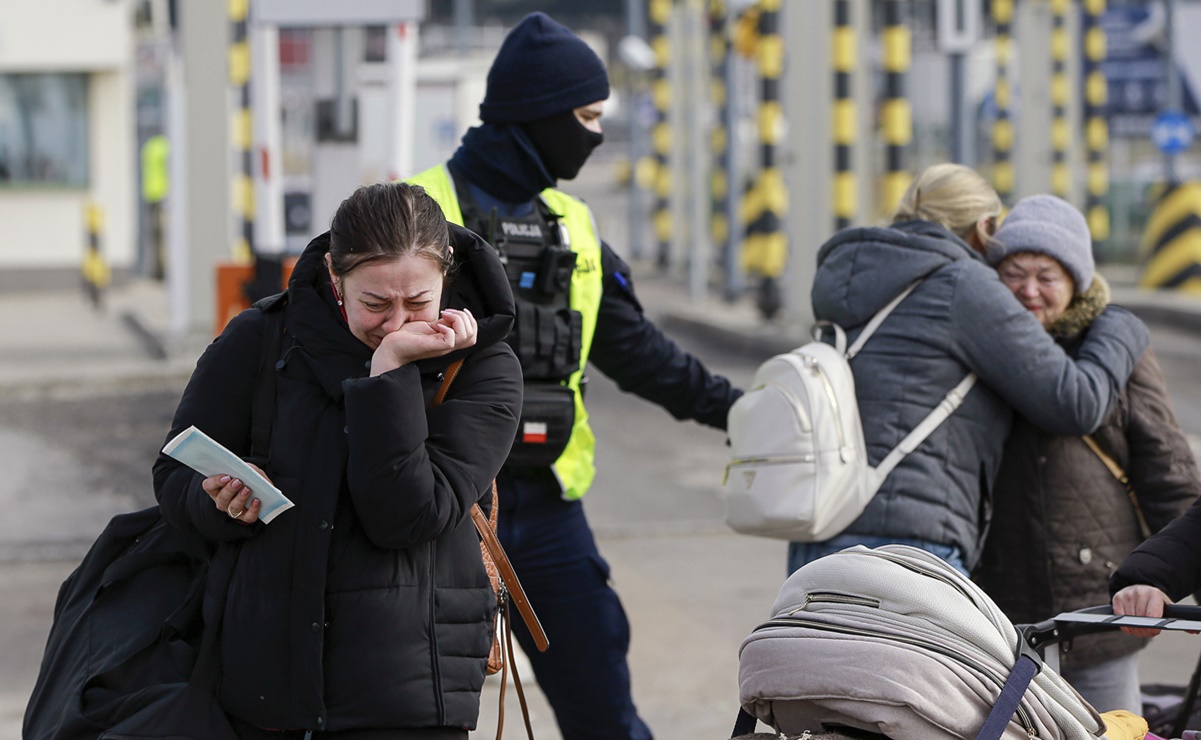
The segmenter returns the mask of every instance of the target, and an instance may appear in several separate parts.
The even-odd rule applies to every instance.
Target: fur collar
[[[1103,311],[1110,301],[1111,296],[1108,284],[1100,274],[1095,274],[1092,284],[1084,293],[1074,296],[1064,313],[1048,327],[1048,333],[1057,338],[1071,338],[1086,330]]]

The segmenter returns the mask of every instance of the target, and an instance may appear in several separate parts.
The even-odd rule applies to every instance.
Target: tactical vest
[[[517,321],[508,340],[521,361],[525,378],[525,397],[518,434],[509,463],[518,467],[537,460],[537,446],[553,440],[556,415],[552,410],[568,392],[573,415],[561,453],[550,463],[563,488],[565,499],[578,499],[586,493],[595,475],[595,442],[580,390],[599,311],[602,292],[601,248],[590,209],[582,202],[555,189],[542,190],[533,218],[491,220],[488,214],[475,214],[486,223],[466,224],[463,204],[445,165],[438,165],[406,180],[424,188],[440,205],[448,221],[471,228],[494,242],[504,260],[517,304]]]

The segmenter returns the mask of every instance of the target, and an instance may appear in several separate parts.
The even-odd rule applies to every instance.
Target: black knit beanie
[[[571,31],[542,12],[535,12],[528,15],[508,33],[488,73],[486,95],[480,106],[480,119],[487,123],[521,123],[537,120],[601,100],[609,98],[609,81],[603,62],[590,47]]]

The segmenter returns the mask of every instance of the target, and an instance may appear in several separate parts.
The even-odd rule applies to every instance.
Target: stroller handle
[[[1201,606],[1181,605],[1165,605],[1163,618],[1114,615],[1110,605],[1102,605],[1063,613],[1042,622],[1017,627],[1023,642],[1041,653],[1048,645],[1072,640],[1077,637],[1127,627],[1149,628],[1172,631],[1186,631],[1201,632]]]

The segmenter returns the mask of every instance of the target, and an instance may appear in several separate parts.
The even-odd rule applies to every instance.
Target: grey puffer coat
[[[1125,488],[1080,437],[1044,433],[1024,418],[1017,418],[1006,444],[1002,466],[994,487],[994,518],[975,579],[1015,624],[1044,620],[1064,611],[1105,604],[1109,599],[1108,578],[1142,538],[1135,511]],[[1201,495],[1201,477],[1186,438],[1178,425],[1155,354],[1149,348],[1137,364],[1115,407],[1092,436],[1104,452],[1125,471],[1151,531],[1158,531]],[[1078,297],[1048,330],[1073,355],[1090,332],[1090,326],[1109,302],[1109,288],[1099,275],[1088,291]],[[1143,647],[1147,641],[1115,631],[1081,638],[1062,657],[1064,665],[1090,665],[1131,653]]]
[[[918,539],[959,547],[969,570],[977,563],[981,540],[991,518],[992,490],[1014,409],[1053,434],[1081,434],[1093,431],[1107,415],[1148,342],[1147,328],[1126,310],[1112,306],[1096,319],[1074,362],[1009,291],[976,251],[939,225],[914,220],[889,227],[843,230],[821,247],[812,298],[815,318],[840,324],[852,342],[870,317],[913,282],[926,278],[881,326],[851,364],[871,465],[876,465],[970,371],[980,377],[960,408],[894,470],[847,534]]]

